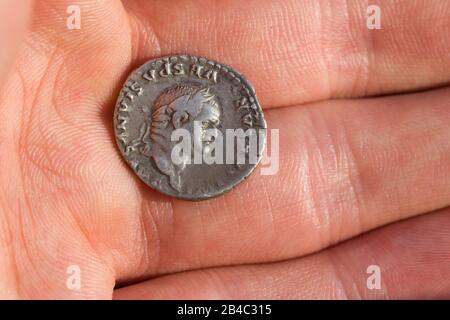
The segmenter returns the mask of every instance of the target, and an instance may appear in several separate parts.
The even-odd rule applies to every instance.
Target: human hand
[[[87,1],[45,0],[31,1],[6,1],[1,9],[0,104],[0,166],[0,293],[2,298],[235,298],[449,298],[450,288],[450,178],[450,33],[450,4],[446,1],[380,1],[382,30],[369,30],[366,26],[366,1],[302,1],[292,0],[162,1],[113,0]],[[196,203],[169,198],[145,186],[130,170],[119,154],[113,135],[113,110],[118,91],[129,72],[150,58],[177,53],[187,53],[209,57],[237,68],[254,84],[265,113],[269,129],[280,129],[280,172],[265,177],[257,169],[248,180],[221,197]],[[81,6],[81,29],[69,30],[66,25],[68,4]],[[378,265],[381,271],[381,290],[370,290],[366,285],[369,265]],[[80,289],[66,286],[73,266],[80,271]]]

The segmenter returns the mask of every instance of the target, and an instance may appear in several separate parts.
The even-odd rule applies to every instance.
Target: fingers
[[[169,199],[143,186],[140,229],[129,235],[141,239],[138,252],[125,248],[128,261],[115,270],[121,280],[138,275],[157,274],[211,266],[276,261],[300,256],[314,252],[379,226],[450,205],[450,181],[448,168],[450,164],[450,133],[448,125],[450,118],[450,90],[439,90],[431,92],[403,96],[351,101],[334,101],[318,103],[311,108],[284,108],[267,112],[269,128],[280,128],[280,170],[275,175],[262,176],[259,169],[245,182],[229,193],[215,199],[195,203]]]
[[[128,0],[124,2],[130,15],[133,34],[133,50],[135,61],[139,64],[155,55],[166,55],[176,53],[188,53],[206,56],[223,62],[237,68],[254,83],[263,105],[267,107],[292,105],[330,98],[363,96],[413,90],[445,84],[450,81],[450,35],[447,31],[450,26],[450,3],[443,1],[377,1],[381,12],[381,30],[369,30],[367,26],[367,1],[329,1],[263,0],[242,1],[232,0],[216,2],[183,0],[169,2],[165,1]]]
[[[57,76],[55,96],[67,98],[60,103],[66,105],[75,99],[81,100],[86,97],[100,105],[115,98],[111,97],[116,93],[117,85],[122,84],[125,71],[129,68],[130,56],[130,35],[128,20],[120,1],[104,0],[100,1],[80,0],[76,1],[44,0],[35,2],[33,22],[27,33],[26,45],[19,55],[19,71],[22,75],[28,88],[28,96],[36,93],[40,83],[47,82]]]
[[[50,45],[58,46],[62,49],[73,50],[80,52],[96,42],[108,46],[110,48],[119,47],[119,44],[126,45],[123,41],[123,36],[128,34],[128,25],[121,1],[113,0],[103,0],[99,1],[83,0],[70,1],[68,0],[46,0],[42,1],[37,1],[34,9],[35,15],[30,31],[33,33],[34,37],[46,42]],[[95,51],[91,51],[89,56],[94,56]],[[88,57],[87,51],[84,56]]]
[[[0,37],[1,41],[0,45],[2,49],[0,51],[0,87],[11,67],[14,59],[25,34],[25,30],[29,20],[31,11],[31,0],[18,2],[16,1],[2,1],[0,4]]]
[[[114,295],[115,299],[378,299],[382,298],[397,299],[450,299],[450,254],[450,237],[447,232],[450,227],[450,210],[446,210],[391,225],[314,255],[304,258],[270,264],[229,267],[194,271],[162,277],[138,284],[116,290]]]

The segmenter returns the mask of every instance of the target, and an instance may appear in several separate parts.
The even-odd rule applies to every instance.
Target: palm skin
[[[445,1],[381,1],[382,30],[367,30],[365,1],[346,2],[285,0],[281,1],[163,1],[73,1],[49,0],[5,5],[2,9],[0,76],[0,147],[0,293],[2,298],[347,298],[450,298],[450,210],[450,128],[450,89],[446,87],[450,79],[450,5]],[[120,157],[113,138],[112,115],[117,92],[130,71],[152,57],[184,52],[205,56],[235,66],[255,84],[270,128],[280,128],[280,171],[274,176],[262,176],[258,169],[245,183],[222,197],[197,203],[175,200],[155,192],[139,181]],[[78,4],[81,9],[81,30],[69,30],[66,26],[68,4]],[[367,266],[378,265],[383,273],[381,290],[367,289]],[[81,269],[80,290],[67,288],[68,268],[74,265]]]

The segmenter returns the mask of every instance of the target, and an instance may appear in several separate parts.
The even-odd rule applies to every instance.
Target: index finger
[[[237,68],[254,83],[263,105],[267,107],[292,105],[330,98],[366,96],[415,90],[443,85],[450,81],[450,33],[446,32],[450,26],[450,3],[446,1],[378,1],[378,6],[368,8],[367,0],[346,1],[249,0],[244,2],[235,0],[215,1],[194,1],[190,0],[166,1],[129,0],[124,3],[130,16],[133,36],[133,53],[135,64],[141,63],[151,57],[179,53],[188,53],[206,56]],[[380,29],[372,28],[372,18],[380,17]]]

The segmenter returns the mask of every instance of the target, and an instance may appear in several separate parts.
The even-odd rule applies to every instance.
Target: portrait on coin
[[[150,114],[150,118],[145,121],[140,131],[141,133],[137,143],[145,146],[148,156],[150,156],[156,167],[160,172],[168,177],[170,186],[179,192],[182,186],[180,175],[185,168],[187,164],[193,163],[192,158],[194,153],[183,154],[179,160],[175,163],[172,158],[172,149],[177,142],[171,139],[174,130],[183,129],[189,133],[192,150],[202,154],[210,152],[210,146],[214,141],[215,135],[211,133],[220,126],[221,108],[216,95],[211,92],[210,88],[184,84],[172,86],[162,91],[158,96],[153,104]]]

